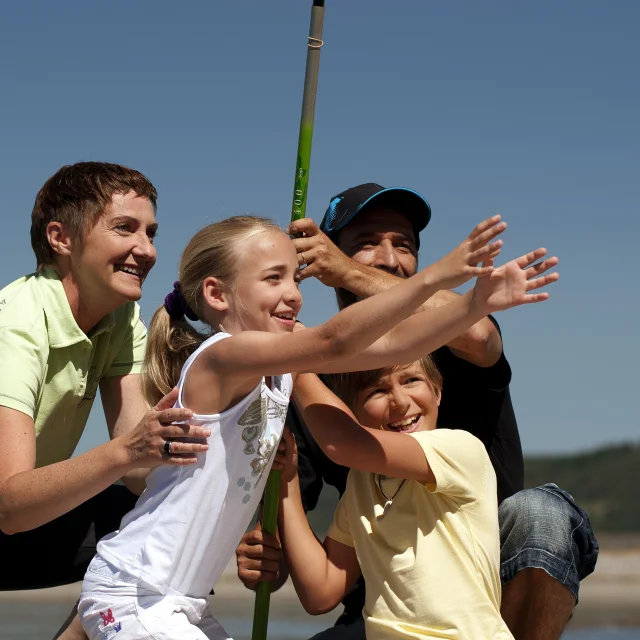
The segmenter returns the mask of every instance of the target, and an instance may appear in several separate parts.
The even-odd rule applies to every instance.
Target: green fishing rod
[[[324,13],[324,0],[313,0],[307,47],[307,54],[300,125],[291,217],[291,222],[305,217],[315,110],[317,86],[319,71],[320,54],[323,43],[322,36]],[[272,470],[269,474],[265,489],[262,517],[262,529],[274,536],[276,532],[281,472]],[[252,634],[252,640],[266,640],[267,634],[271,587],[269,582],[260,582],[257,586],[255,601]]]
[[[291,216],[291,222],[305,217],[312,142],[317,88],[321,48],[323,44],[322,37],[324,10],[324,0],[313,0],[309,33],[302,107],[298,143],[297,160],[294,184],[293,202]]]

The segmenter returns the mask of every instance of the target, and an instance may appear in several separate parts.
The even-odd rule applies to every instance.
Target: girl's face
[[[287,235],[278,231],[268,231],[252,236],[243,244],[232,302],[228,317],[230,327],[246,330],[254,330],[274,332],[292,332],[296,318],[302,306],[302,297],[299,290],[300,273],[295,247]]]
[[[395,369],[390,373],[383,376],[372,386],[362,389],[356,398],[354,414],[363,426],[402,433],[409,433],[435,429],[440,401],[440,395],[428,378],[419,362]]]

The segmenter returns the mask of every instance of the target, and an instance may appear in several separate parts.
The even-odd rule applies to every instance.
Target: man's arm
[[[305,232],[305,238],[294,240],[299,254],[303,254],[306,265],[302,272],[302,278],[315,277],[328,286],[345,288],[360,298],[367,298],[398,284],[400,278],[379,269],[363,265],[346,256],[326,235],[321,232],[312,220],[306,219],[294,222],[290,229],[291,233]],[[446,345],[456,356],[481,367],[492,367],[498,360],[502,352],[502,341],[499,333],[489,318],[484,318],[452,340]],[[442,306],[455,299],[459,295],[451,291],[441,290],[432,295],[417,311]]]
[[[502,355],[503,347],[501,336],[493,322],[486,316],[446,345],[456,357],[460,358],[480,367],[490,367],[496,364]],[[433,308],[447,304],[460,295],[454,292],[444,290],[439,292],[424,303],[420,309]],[[394,278],[390,274],[384,274]]]

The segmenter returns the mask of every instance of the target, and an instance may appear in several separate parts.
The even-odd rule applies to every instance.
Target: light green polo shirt
[[[34,420],[36,436],[36,467],[41,467],[70,458],[85,427],[101,378],[140,373],[145,350],[146,330],[140,318],[139,305],[133,302],[124,305],[104,318],[88,335],[79,328],[73,316],[60,279],[54,270],[46,268],[40,273],[22,277],[0,290],[0,404],[26,414]]]

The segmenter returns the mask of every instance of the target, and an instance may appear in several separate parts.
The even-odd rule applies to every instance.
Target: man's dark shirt
[[[484,443],[496,472],[499,502],[524,488],[524,478],[523,459],[519,434],[508,387],[511,379],[511,369],[503,353],[493,367],[479,367],[453,355],[446,346],[431,354],[443,378],[443,389],[437,424],[440,428],[463,429],[475,435]],[[298,468],[303,504],[306,511],[315,509],[324,482],[335,487],[341,496],[344,492],[349,469],[336,464],[328,458],[314,440],[295,406],[291,403],[286,423],[295,435],[298,449]],[[359,616],[364,605],[364,591],[361,579],[357,587],[344,599],[345,613]]]

